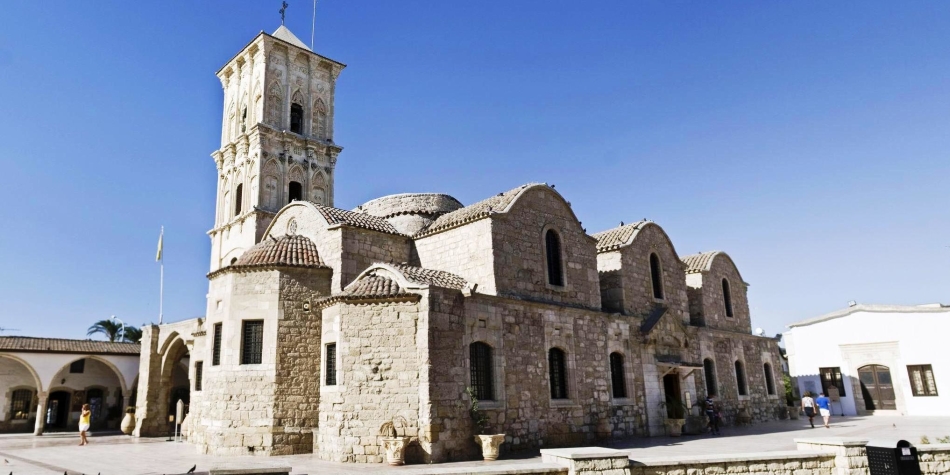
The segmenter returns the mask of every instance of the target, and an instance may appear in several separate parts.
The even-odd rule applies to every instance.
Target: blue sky
[[[315,50],[348,65],[337,82],[335,141],[345,147],[337,167],[336,206],[351,208],[374,197],[399,192],[447,192],[467,204],[529,181],[554,182],[591,233],[646,217],[665,227],[680,255],[716,248],[730,252],[748,283],[754,324],[774,335],[791,322],[841,308],[848,302],[908,304],[947,301],[950,242],[947,177],[950,172],[950,2],[788,2],[366,1],[319,0]],[[209,154],[219,146],[222,94],[215,72],[259,31],[278,28],[280,1],[5,2],[0,18],[0,196],[0,327],[20,329],[11,334],[82,338],[89,324],[114,314],[133,325],[157,320],[159,267],[153,260],[160,225],[166,228],[165,318],[172,321],[204,314],[216,170]],[[286,25],[305,41],[310,39],[311,1],[291,1]]]

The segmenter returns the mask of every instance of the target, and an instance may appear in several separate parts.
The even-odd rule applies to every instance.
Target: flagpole
[[[160,293],[159,324],[163,324],[163,294],[164,258],[164,254],[163,249],[160,248]],[[163,240],[164,227],[162,225],[160,236],[160,240]]]

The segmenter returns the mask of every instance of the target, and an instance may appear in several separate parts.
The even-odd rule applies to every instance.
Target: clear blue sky
[[[348,65],[337,86],[336,142],[345,147],[337,167],[336,206],[351,208],[373,197],[400,192],[447,192],[467,204],[529,181],[554,182],[591,233],[646,217],[663,225],[681,255],[717,248],[731,253],[749,287],[754,324],[774,335],[791,322],[841,308],[848,302],[909,304],[948,301],[950,242],[947,177],[950,172],[950,2],[787,2],[369,1],[319,0],[315,50]],[[159,269],[153,258],[160,225],[166,228],[165,316],[172,321],[204,315],[216,171],[209,154],[219,146],[222,94],[215,72],[258,32],[279,27],[279,1],[43,2],[5,2],[0,13],[0,278],[0,327],[20,328],[19,335],[83,338],[90,323],[114,314],[133,325],[157,319]],[[286,24],[306,42],[310,38],[311,1],[291,0]]]

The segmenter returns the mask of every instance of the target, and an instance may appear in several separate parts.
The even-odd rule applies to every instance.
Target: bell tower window
[[[241,122],[241,132],[244,133],[246,132],[247,114],[247,108],[246,105],[243,109],[242,113]]]
[[[291,132],[299,134],[303,134],[303,107],[297,103],[293,103],[291,106],[290,126]]]
[[[235,191],[235,200],[234,215],[237,216],[241,214],[242,208],[242,192],[243,184],[238,184]]]
[[[302,194],[302,187],[301,183],[295,181],[291,181],[289,185],[288,202],[299,201],[303,199]]]

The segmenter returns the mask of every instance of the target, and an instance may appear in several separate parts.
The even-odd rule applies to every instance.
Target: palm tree
[[[105,334],[108,338],[110,342],[115,342],[119,336],[121,325],[113,321],[114,320],[101,320],[90,326],[87,332],[87,336],[90,336],[99,333]]]
[[[124,332],[124,341],[135,343],[139,343],[141,339],[142,335],[142,329],[132,326],[126,326]]]

